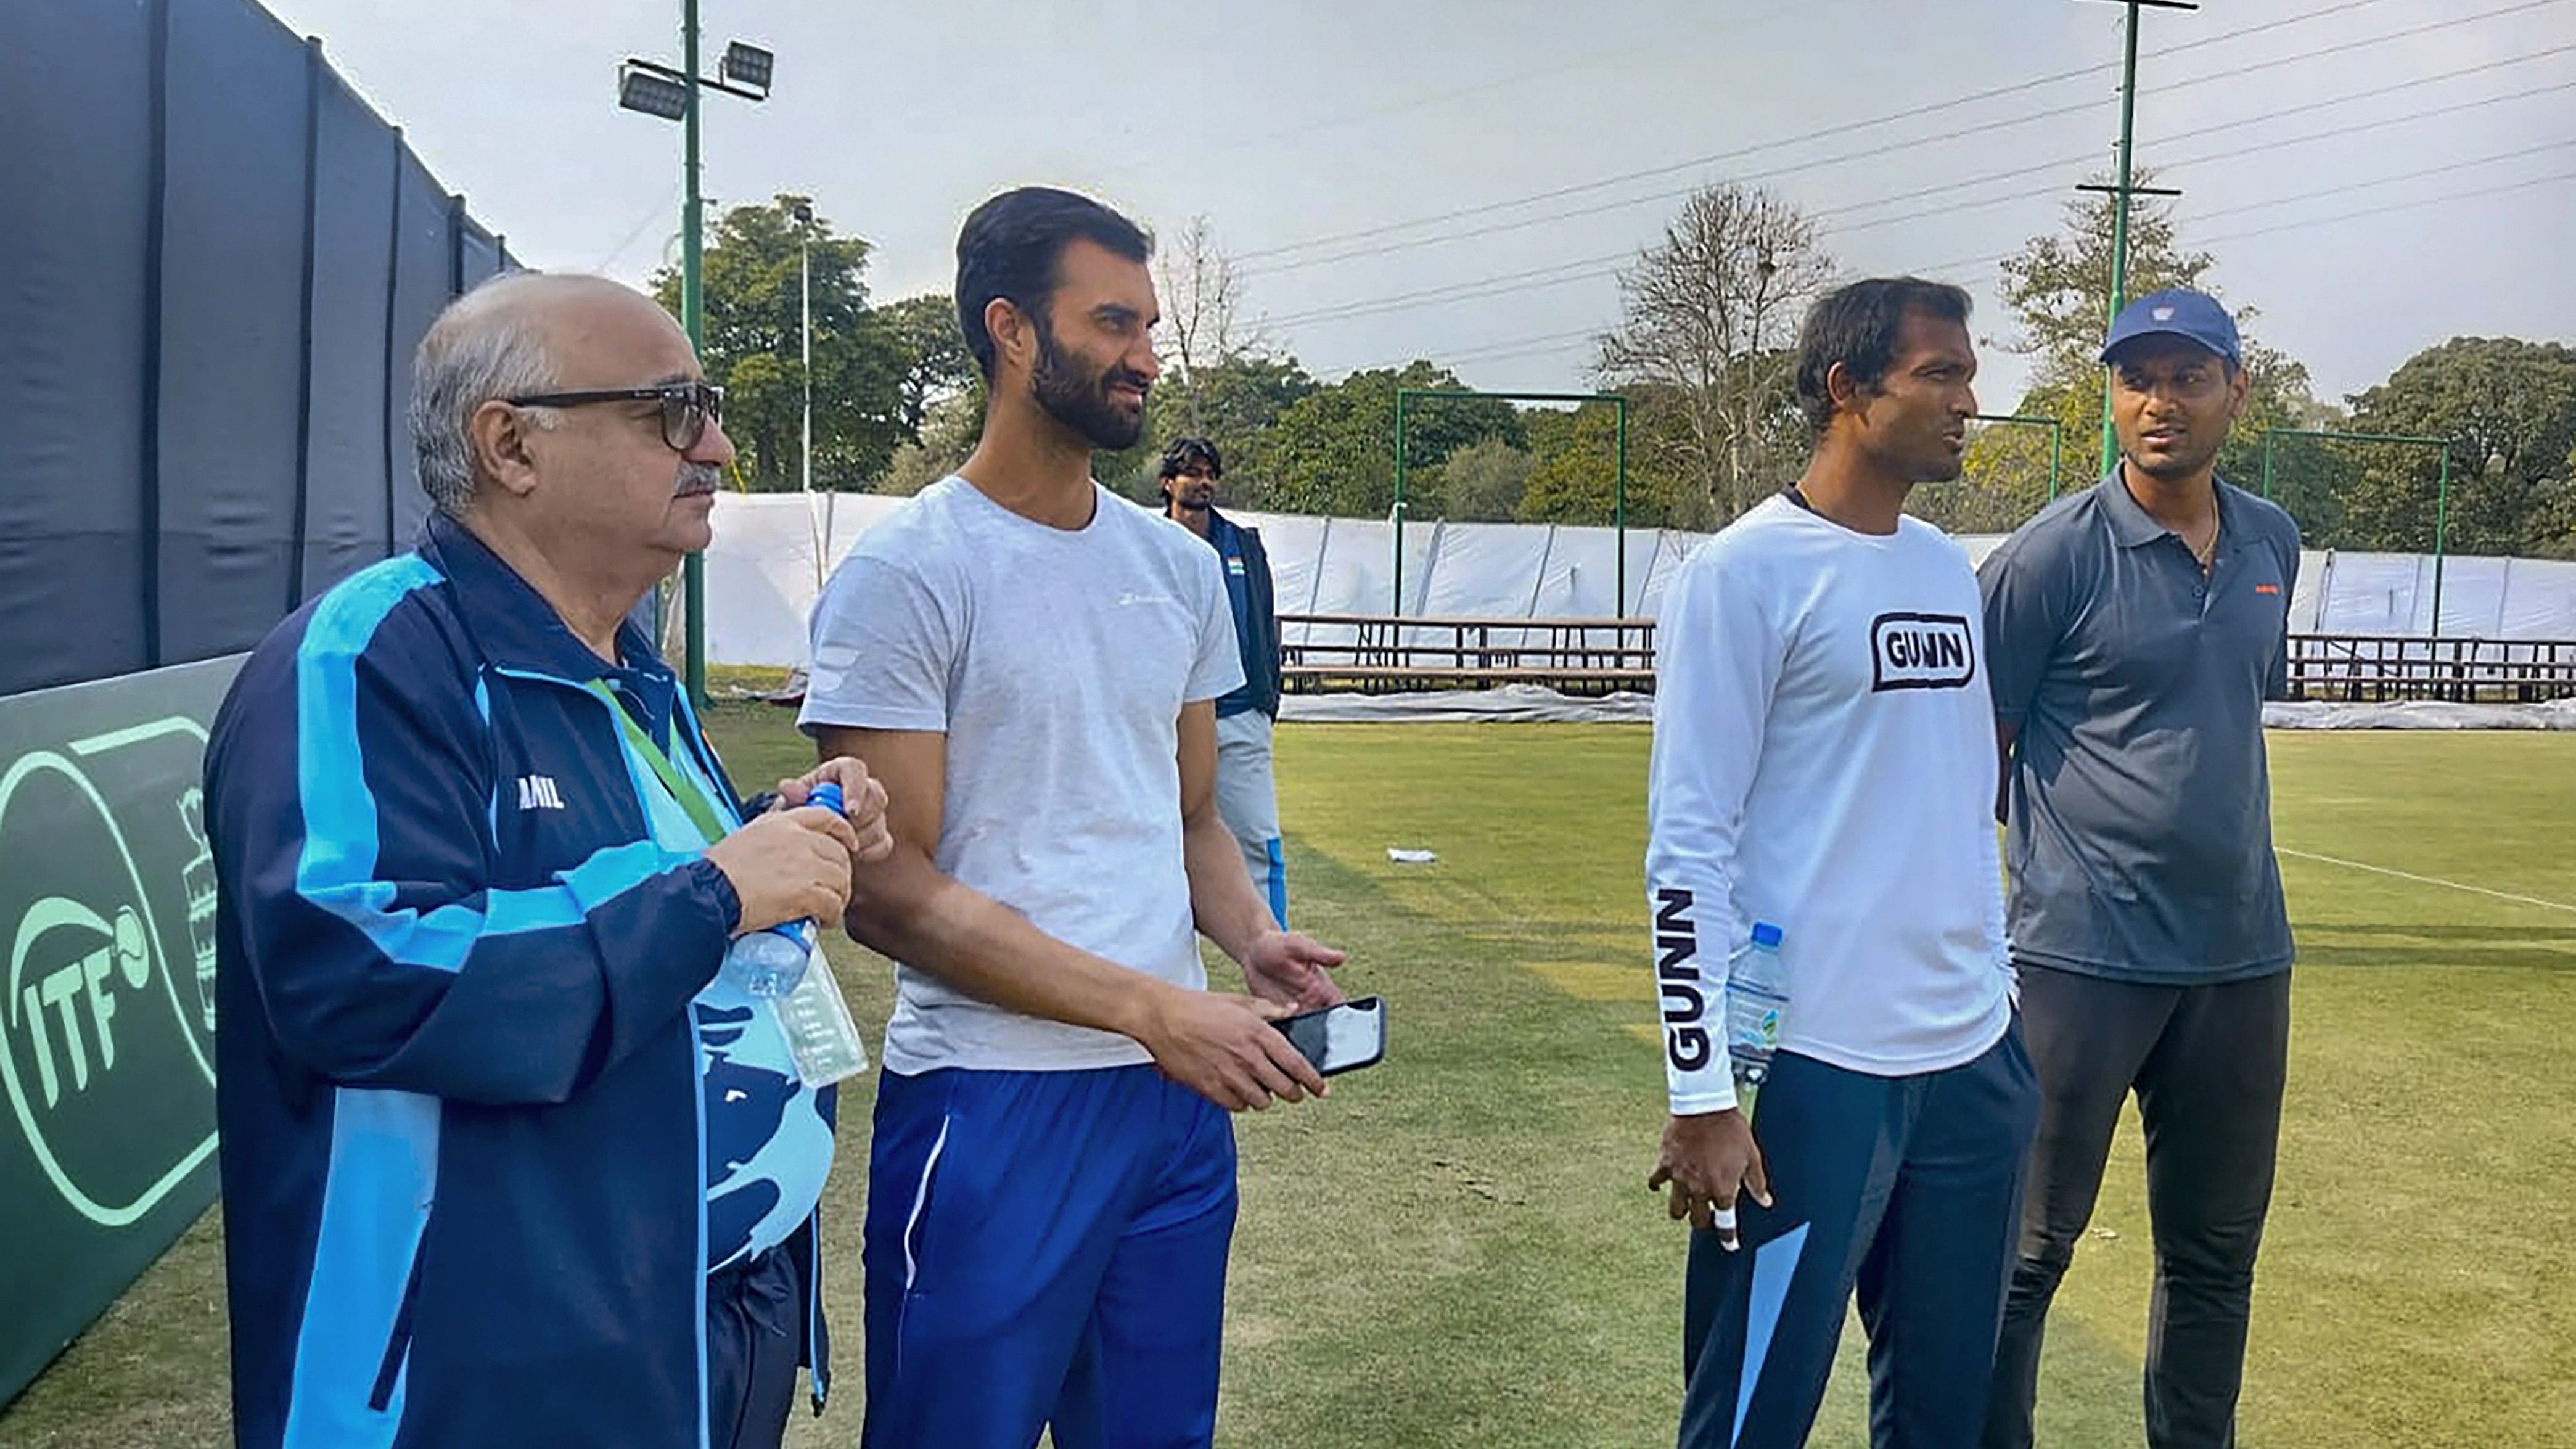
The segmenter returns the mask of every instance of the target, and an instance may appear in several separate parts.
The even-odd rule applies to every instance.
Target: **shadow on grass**
[[[2552,972],[2576,971],[2576,919],[2564,930],[2509,925],[2380,923],[2312,925],[2301,931],[2297,955],[2302,964],[2325,966],[2397,967],[2477,967]]]

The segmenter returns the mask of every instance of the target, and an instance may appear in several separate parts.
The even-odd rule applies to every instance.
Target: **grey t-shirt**
[[[2182,540],[2145,512],[2115,473],[2095,487],[2057,502],[2018,530],[1980,569],[1997,722],[2018,729],[2008,814],[2009,936],[2016,959],[2102,977],[2155,984],[2202,984],[2247,979],[2287,968],[2294,954],[2272,844],[2261,704],[2286,689],[2286,624],[2300,554],[2297,526],[2281,508],[2221,481],[2219,540],[2206,576]]]
[[[1192,989],[1204,987],[1183,853],[1176,728],[1184,706],[1221,697],[1243,680],[1217,555],[1188,532],[1102,489],[1087,527],[1058,530],[1007,510],[953,474],[866,534],[835,572],[816,607],[803,726],[937,732],[947,737],[944,807],[934,860],[939,870],[1027,917],[1041,932],[1117,963]],[[927,972],[901,964],[883,1055],[887,1069],[906,1076],[944,1067],[1041,1072],[1149,1062],[1143,1047],[1123,1036],[1021,1015],[961,993]]]

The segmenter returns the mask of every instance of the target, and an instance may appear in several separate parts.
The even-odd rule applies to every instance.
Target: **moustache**
[[[713,465],[693,462],[683,463],[674,491],[675,498],[715,493],[722,482],[720,470]]]
[[[1151,381],[1142,374],[1122,369],[1106,374],[1102,382],[1103,394],[1115,388],[1131,388],[1142,395],[1150,395]]]

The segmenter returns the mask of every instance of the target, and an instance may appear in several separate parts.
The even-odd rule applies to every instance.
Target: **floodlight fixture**
[[[771,87],[775,62],[774,52],[740,41],[730,42],[720,61],[719,74],[722,79],[733,82],[766,95]]]
[[[618,99],[621,107],[668,120],[680,120],[686,115],[689,103],[688,87],[685,81],[673,79],[634,61],[628,61],[620,70]]]

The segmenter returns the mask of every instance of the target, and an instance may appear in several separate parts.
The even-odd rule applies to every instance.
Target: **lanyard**
[[[641,755],[673,799],[699,829],[710,846],[729,833],[723,824],[723,813],[696,781],[677,769],[665,751],[645,733],[605,683],[594,681],[585,686],[608,703],[630,745]]]

